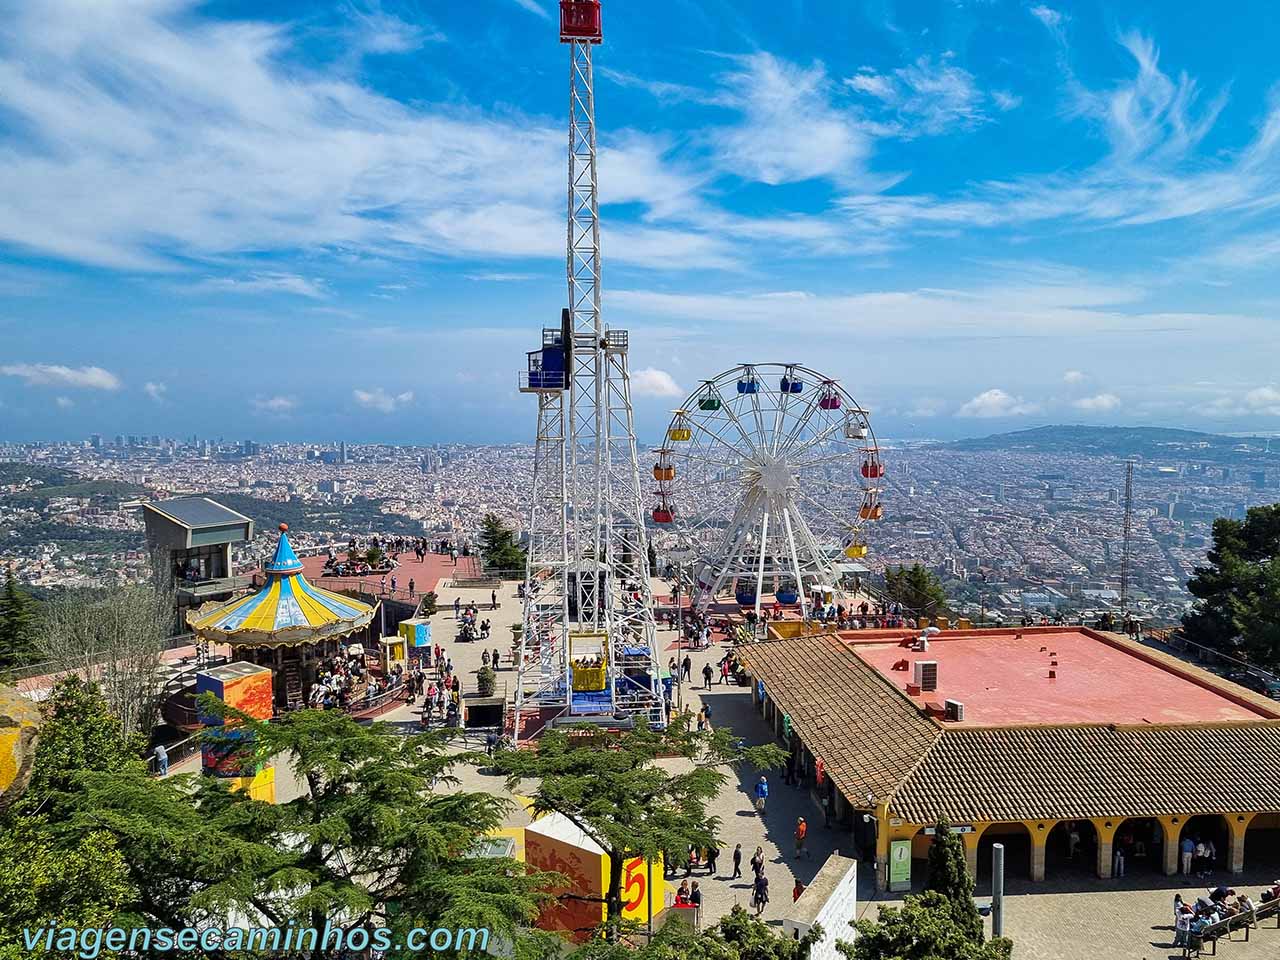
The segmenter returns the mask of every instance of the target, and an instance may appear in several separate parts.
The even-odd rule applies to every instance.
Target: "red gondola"
[[[833,410],[840,409],[841,405],[841,398],[839,392],[830,384],[825,386],[819,401],[819,407],[824,410]]]
[[[664,507],[654,508],[652,515],[654,522],[658,524],[669,524],[673,522],[673,512],[669,509]]]
[[[600,43],[602,39],[601,0],[561,0],[560,6],[561,18],[561,42],[584,41],[591,43]]]
[[[861,471],[863,477],[869,479],[878,479],[884,476],[884,466],[877,458],[870,458],[865,460],[862,466]]]

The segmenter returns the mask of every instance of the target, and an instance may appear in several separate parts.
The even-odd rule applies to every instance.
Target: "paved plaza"
[[[1134,873],[1122,880],[1100,880],[1084,872],[1035,884],[1012,876],[1007,882],[1006,933],[1015,940],[1015,960],[1069,960],[1086,953],[1110,960],[1153,960],[1182,956],[1172,945],[1171,910],[1174,893],[1192,899],[1204,891],[1177,878]],[[824,828],[821,809],[808,790],[782,785],[780,771],[770,774],[771,793],[764,817],[753,810],[749,793],[757,774],[744,770],[732,774],[710,810],[720,820],[721,852],[715,877],[695,871],[704,894],[704,922],[709,923],[738,904],[750,908],[750,859],[757,846],[763,848],[772,899],[762,917],[778,927],[789,912],[795,878],[809,884],[829,854],[854,855],[852,836],[845,830]],[[514,688],[515,673],[507,656],[511,642],[511,626],[520,621],[521,609],[514,583],[504,583],[499,592],[499,609],[489,611],[489,589],[458,589],[446,578],[438,586],[440,612],[432,619],[434,640],[443,644],[468,689],[473,689],[483,649],[497,647],[505,654],[498,676],[499,690]],[[706,702],[716,726],[728,726],[749,744],[769,743],[773,732],[754,709],[749,688],[718,683],[719,672],[710,690],[702,689],[701,667],[720,658],[726,648],[719,643],[706,651],[691,651],[693,681],[682,684],[680,699],[683,707],[695,712]],[[1280,930],[1270,921],[1246,943],[1241,940],[1218,945],[1224,960],[1273,960],[1280,955]],[[453,598],[481,606],[480,618],[492,621],[492,636],[487,644],[454,642]],[[900,904],[899,895],[876,894],[869,862],[859,862],[859,919],[873,918],[882,906]],[[505,793],[502,778],[470,768],[458,771],[463,788]],[[1280,864],[1238,877],[1214,877],[1253,894],[1280,872]],[[800,815],[809,822],[808,858],[796,860],[792,833]],[[277,767],[277,798],[284,802],[300,789],[287,770]],[[383,717],[388,722],[417,726],[417,708],[405,705]],[[659,628],[659,649],[664,662],[676,653],[674,630]],[[733,847],[742,844],[744,878],[731,880]],[[506,825],[519,828],[529,822],[525,810],[513,803]],[[978,884],[979,901],[989,898],[989,876]],[[173,772],[195,772],[199,765],[192,761],[173,767]],[[682,867],[668,887],[671,893],[684,874]],[[665,586],[655,581],[655,593],[664,592]]]

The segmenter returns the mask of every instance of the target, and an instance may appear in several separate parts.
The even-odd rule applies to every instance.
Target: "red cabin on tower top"
[[[600,43],[602,39],[601,0],[560,0],[561,24],[561,42],[584,41],[591,43]]]

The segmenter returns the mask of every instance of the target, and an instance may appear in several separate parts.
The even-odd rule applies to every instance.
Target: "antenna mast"
[[[1128,620],[1128,600],[1130,576],[1132,533],[1132,505],[1134,460],[1129,458],[1126,462],[1126,473],[1124,503],[1123,538],[1120,583],[1120,609],[1122,620]]]

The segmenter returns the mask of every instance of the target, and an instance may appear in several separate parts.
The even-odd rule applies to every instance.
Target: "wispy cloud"
[[[1062,379],[1064,383],[1072,385],[1083,383],[1088,380],[1088,375],[1082,371],[1078,370],[1068,370],[1064,372]]]
[[[55,405],[58,409],[65,410],[70,409],[74,407],[74,401],[70,398],[66,396],[59,396],[55,398]]]
[[[670,373],[660,369],[649,367],[638,370],[631,374],[632,391],[639,396],[658,397],[684,397],[684,392],[674,379]]]
[[[957,127],[971,127],[987,119],[981,107],[985,98],[971,73],[952,63],[953,55],[948,52],[937,60],[925,55],[889,74],[881,74],[865,66],[858,73],[843,82],[849,89],[874,97],[895,119],[878,127],[879,132],[905,137],[939,134]]]
[[[255,410],[261,413],[276,415],[287,415],[299,409],[299,401],[294,397],[282,395],[273,396],[259,396],[254,398],[252,405]]]
[[[1100,413],[1116,411],[1122,404],[1121,398],[1112,393],[1101,393],[1096,395],[1077,399],[1071,404],[1076,408],[1085,412]]]
[[[324,280],[310,279],[295,275],[280,273],[266,273],[243,277],[209,277],[195,284],[195,288],[202,291],[242,294],[261,294],[280,293],[296,295],[312,299],[323,299],[328,295]]]
[[[830,97],[832,84],[822,63],[804,67],[763,52],[732,58],[736,68],[721,78],[726,98],[744,115],[740,124],[718,130],[715,140],[721,164],[744,178],[774,185],[823,178],[849,179],[856,173],[869,152],[869,139],[852,117],[833,108]]]
[[[393,395],[389,393],[380,386],[370,391],[358,389],[353,390],[353,397],[356,403],[363,407],[385,414],[391,414],[413,402],[414,396],[412,390]]]
[[[123,383],[118,376],[108,370],[95,366],[72,367],[58,364],[36,363],[0,364],[0,375],[22,378],[29,386],[56,386],[113,391],[119,390]]]
[[[545,20],[551,20],[551,16],[543,6],[535,0],[514,0],[515,4],[523,9],[540,17]]]
[[[148,381],[144,385],[143,389],[147,396],[155,402],[160,403],[165,402],[168,388],[165,383]]]
[[[984,419],[1022,416],[1039,412],[1041,408],[1038,404],[1025,402],[1022,398],[1012,396],[1000,388],[992,388],[977,395],[962,405],[956,412],[956,416],[964,418],[979,418]]]

